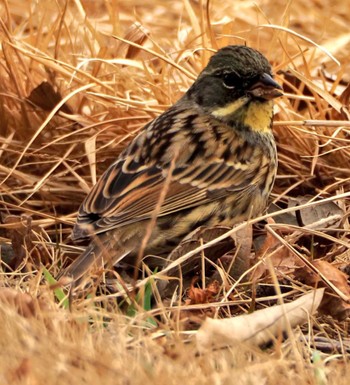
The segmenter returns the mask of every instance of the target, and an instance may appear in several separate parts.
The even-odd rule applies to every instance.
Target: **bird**
[[[283,95],[283,89],[274,79],[270,63],[260,51],[245,45],[230,45],[222,48],[212,55],[208,63],[184,95],[167,110],[146,125],[102,175],[81,204],[71,237],[75,241],[89,238],[89,245],[61,274],[76,282],[109,264],[114,265],[126,260],[136,263],[141,251],[144,256],[153,255],[164,258],[192,231],[202,226],[226,225],[231,226],[257,216],[264,212],[275,179],[277,167],[277,151],[272,129],[274,99]]]

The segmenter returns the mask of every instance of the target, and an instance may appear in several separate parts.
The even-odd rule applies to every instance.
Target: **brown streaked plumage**
[[[228,46],[218,51],[210,60],[207,66],[184,96],[168,110],[147,125],[107,170],[81,205],[72,236],[74,240],[91,237],[90,245],[63,273],[77,280],[97,265],[101,266],[109,260],[115,263],[126,257],[129,261],[136,258],[147,228],[162,194],[167,192],[157,213],[157,219],[144,254],[166,256],[189,232],[202,225],[230,225],[258,215],[264,210],[274,181],[277,166],[275,142],[271,130],[273,111],[272,99],[281,95],[281,88],[272,78],[270,65],[264,56],[256,50],[243,46]],[[163,187],[169,182],[168,188]]]

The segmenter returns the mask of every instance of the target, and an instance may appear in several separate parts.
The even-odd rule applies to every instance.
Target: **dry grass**
[[[283,239],[308,257],[321,258],[346,269],[349,265],[350,128],[349,97],[349,30],[350,6],[342,1],[315,0],[306,2],[300,0],[278,5],[273,0],[231,2],[216,0],[210,2],[182,0],[159,1],[39,1],[4,0],[1,5],[0,34],[0,166],[2,223],[0,229],[2,260],[1,285],[31,294],[30,310],[20,314],[11,306],[3,304],[0,311],[1,339],[0,382],[6,384],[102,383],[139,384],[205,383],[230,384],[233,377],[236,384],[347,384],[350,373],[346,351],[322,353],[318,364],[309,360],[317,336],[345,341],[349,336],[349,320],[338,322],[329,317],[314,319],[302,330],[309,335],[309,343],[301,342],[300,331],[285,342],[277,341],[273,348],[262,351],[244,345],[198,357],[192,342],[193,332],[185,332],[178,311],[178,300],[165,304],[158,300],[156,308],[148,312],[139,307],[135,316],[129,317],[117,306],[114,295],[99,293],[93,298],[76,300],[71,312],[58,305],[52,290],[43,276],[43,264],[55,277],[64,260],[80,251],[68,239],[79,204],[99,176],[143,125],[163,111],[183,94],[206,62],[212,51],[228,44],[246,43],[261,50],[270,60],[287,94],[277,102],[274,129],[279,151],[279,174],[273,194],[274,201],[284,207],[290,198],[307,195],[311,201],[319,197],[334,200],[343,210],[343,217],[335,233],[316,228],[316,235],[302,229],[274,227],[274,231],[283,230]],[[228,287],[221,288],[219,302],[209,304],[216,309],[230,301],[230,306],[223,307],[221,316],[249,311],[251,300],[237,285],[234,299],[227,294]],[[48,96],[36,93],[35,106],[32,91],[45,80],[63,97],[61,104],[48,100]],[[296,291],[304,290],[302,284],[287,276],[288,285]],[[158,328],[153,328],[146,322],[151,315],[157,316]],[[205,305],[182,306],[191,313]],[[12,241],[15,257],[5,247]],[[317,235],[317,247],[310,246]]]

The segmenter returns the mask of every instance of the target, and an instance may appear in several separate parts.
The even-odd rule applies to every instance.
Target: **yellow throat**
[[[254,131],[263,133],[270,132],[273,113],[273,102],[272,100],[260,102],[261,101],[249,101],[249,97],[243,97],[231,103],[230,103],[223,107],[218,108],[212,111],[212,115],[217,118],[224,120],[234,120],[241,123],[246,126],[250,127]]]

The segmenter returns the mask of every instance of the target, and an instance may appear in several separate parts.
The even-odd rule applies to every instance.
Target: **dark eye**
[[[226,73],[228,74],[224,74],[223,79],[223,85],[227,88],[232,89],[236,87],[239,82],[239,79],[235,73]]]

